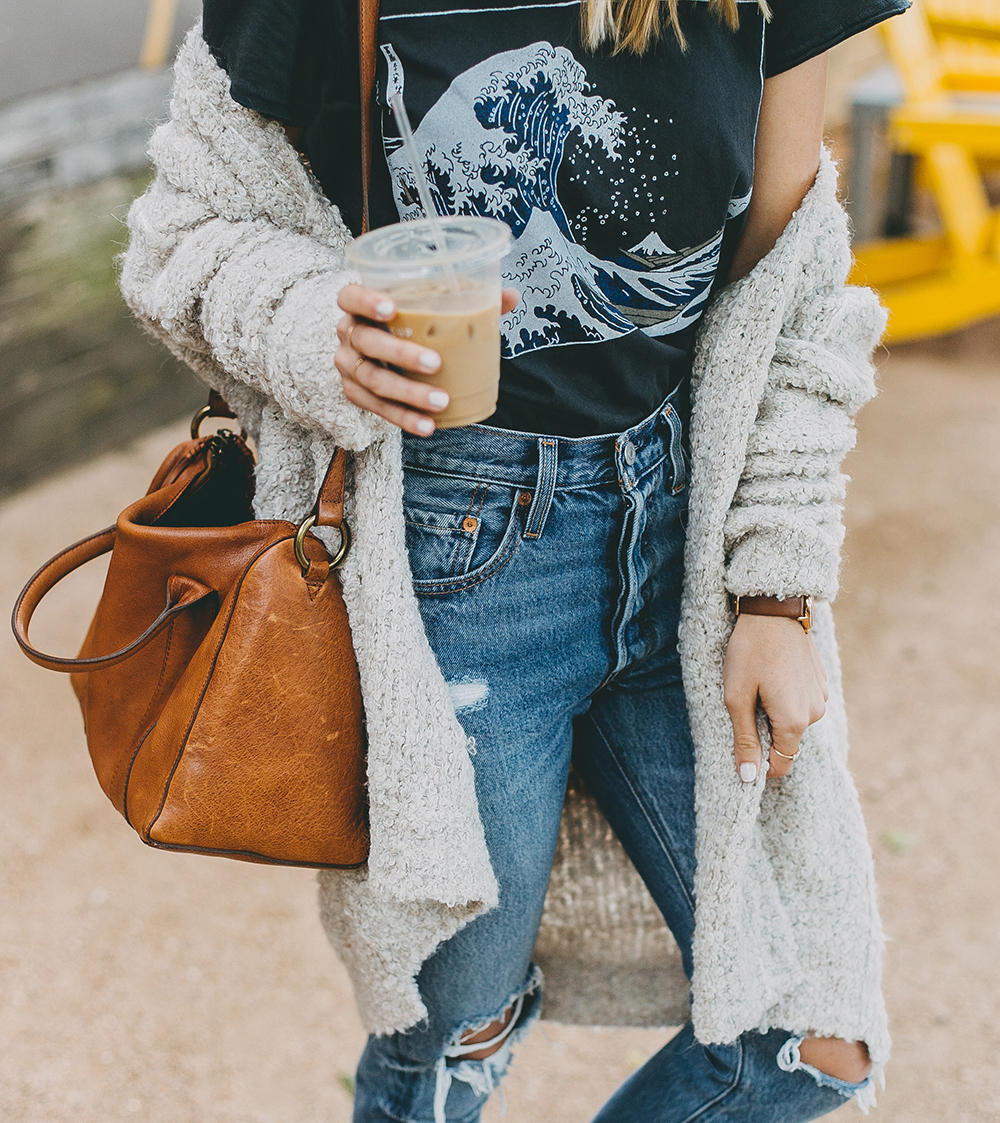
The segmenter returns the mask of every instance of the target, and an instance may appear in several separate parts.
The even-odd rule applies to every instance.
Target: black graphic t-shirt
[[[740,3],[740,28],[733,32],[710,13],[704,0],[689,0],[680,6],[687,50],[668,33],[643,57],[586,51],[579,41],[579,0],[473,0],[468,7],[450,0],[381,0],[377,86],[383,144],[373,174],[371,209],[373,227],[421,215],[415,183],[388,105],[392,95],[402,92],[439,213],[480,215],[506,222],[514,237],[503,267],[505,284],[521,292],[520,306],[504,319],[500,397],[493,426],[571,437],[621,431],[648,415],[688,373],[695,328],[714,286],[725,281],[750,201],[756,124],[764,77],[790,68],[907,6],[906,0],[786,0],[772,4],[774,20],[766,25],[755,0]],[[231,15],[235,0],[207,0],[205,36],[231,75],[236,99],[293,124],[308,124],[307,147],[323,187],[356,228],[359,187],[356,169],[357,105],[356,18],[354,0],[245,0],[241,22]],[[237,61],[265,49],[248,12],[278,5],[284,18],[275,68]]]

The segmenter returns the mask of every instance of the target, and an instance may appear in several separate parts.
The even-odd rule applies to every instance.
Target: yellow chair
[[[990,207],[982,181],[982,168],[1000,160],[1000,98],[992,99],[996,107],[962,98],[953,88],[943,51],[935,39],[932,26],[954,31],[960,18],[965,39],[972,24],[994,26],[987,19],[998,7],[987,0],[927,0],[926,7],[916,0],[909,12],[882,25],[889,56],[903,84],[905,101],[890,114],[889,143],[894,150],[918,157],[920,176],[932,192],[943,229],[941,235],[886,240],[857,246],[853,280],[877,288],[890,311],[888,337],[897,340],[919,338],[957,329],[1000,312],[1000,213]],[[929,12],[933,6],[936,18],[947,8],[952,23],[932,25]]]
[[[959,37],[1000,40],[1000,0],[923,0],[928,20],[935,35],[955,35]]]
[[[1000,92],[1000,0],[925,0],[925,8],[931,30],[941,52],[944,84],[952,90]]]

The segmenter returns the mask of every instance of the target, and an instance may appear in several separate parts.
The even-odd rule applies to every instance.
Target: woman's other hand
[[[396,314],[395,304],[389,296],[359,285],[348,285],[341,289],[338,299],[339,306],[345,312],[336,329],[341,343],[335,355],[335,364],[341,376],[346,397],[357,406],[377,414],[411,434],[428,437],[435,430],[433,415],[445,409],[449,403],[447,392],[395,371],[409,371],[424,377],[437,371],[442,363],[438,352],[393,336],[385,326]],[[512,311],[520,299],[516,290],[505,289],[502,295],[501,314]]]
[[[769,754],[768,777],[785,776],[794,762],[778,755],[795,756],[804,730],[823,716],[828,695],[825,670],[812,638],[795,619],[744,614],[738,617],[726,651],[723,673],[725,703],[733,726],[735,763],[740,778],[747,783],[756,780],[762,761],[762,750],[758,734],[756,717],[758,701],[769,719],[773,747],[778,751]]]

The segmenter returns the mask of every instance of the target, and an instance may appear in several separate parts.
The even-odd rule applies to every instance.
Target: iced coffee
[[[396,303],[397,313],[388,326],[393,334],[439,352],[443,363],[437,372],[427,375],[404,371],[405,375],[446,391],[451,399],[448,408],[434,415],[437,427],[452,428],[476,423],[491,416],[497,404],[500,364],[500,340],[501,262],[510,242],[509,228],[493,219],[445,218],[433,226],[425,221],[395,224],[362,236],[348,247],[348,257],[368,287],[388,293]]]

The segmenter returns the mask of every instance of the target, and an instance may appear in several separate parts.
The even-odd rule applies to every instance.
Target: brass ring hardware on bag
[[[212,405],[205,405],[195,413],[191,423],[191,427],[190,431],[192,440],[196,440],[200,438],[200,425],[206,418],[212,415],[213,409]]]
[[[214,417],[222,419],[236,419],[236,415],[230,409],[223,399],[213,392],[208,404],[200,408],[193,416],[190,429],[191,439],[198,440],[202,438],[200,430],[201,425],[207,418]],[[216,435],[232,436],[232,431],[228,429],[220,429]],[[240,429],[240,438],[245,441],[247,437],[246,429]]]
[[[295,556],[304,577],[309,570],[310,562],[304,548],[304,541],[307,534],[315,525],[318,519],[314,514],[307,517],[299,526],[294,539],[294,550]],[[339,528],[341,537],[341,544],[335,555],[330,560],[330,570],[337,569],[344,561],[350,549],[352,538],[349,526],[346,520],[342,520]]]
[[[191,438],[195,440],[201,439],[200,427],[204,420],[212,416],[219,417],[220,415],[215,412],[212,405],[207,405],[200,408],[193,417],[191,424]],[[210,436],[224,439],[233,435],[231,429],[221,429]],[[245,431],[240,434],[245,438]]]

